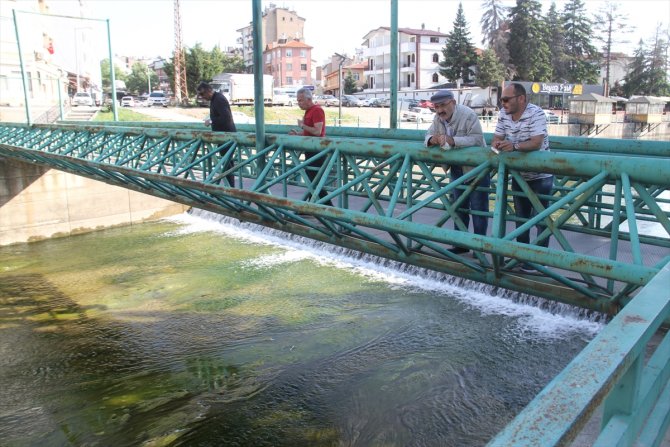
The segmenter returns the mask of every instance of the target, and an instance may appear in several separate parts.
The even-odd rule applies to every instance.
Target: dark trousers
[[[489,195],[487,191],[481,191],[475,190],[467,197],[459,207],[458,215],[467,229],[470,221],[470,214],[465,211],[460,211],[460,209],[487,212],[489,211]],[[487,235],[488,216],[472,215],[474,233],[480,235]],[[451,177],[452,181],[460,178],[463,174],[462,166],[451,166]],[[489,188],[491,179],[487,176],[479,182],[477,186]],[[456,201],[465,191],[459,188],[452,192],[452,201]],[[467,188],[467,184],[460,185]]]
[[[222,172],[224,172],[230,169],[234,166],[234,159],[233,161],[234,154],[233,154],[227,163],[225,163],[222,167]],[[234,188],[235,186],[235,174],[231,173],[225,176],[229,186]],[[222,157],[226,155],[230,149],[225,149],[227,150],[223,150],[219,151],[219,155],[223,156]]]
[[[322,158],[312,163],[306,170],[307,177],[309,178],[312,187],[314,188],[317,186],[315,181],[319,171],[323,165],[326,159]],[[329,193],[325,189],[321,189],[319,193],[319,198],[322,199],[326,197]],[[305,158],[307,159],[315,155],[315,153],[306,151],[305,154]],[[329,206],[333,206],[332,200],[324,203],[324,204]]]
[[[523,196],[514,195],[513,198],[516,216],[526,219],[533,217],[537,214],[529,199]],[[552,192],[554,176],[527,181],[529,188],[539,195],[548,195]],[[526,231],[517,237],[517,241],[526,244],[530,243],[530,231]],[[512,190],[518,192],[522,190],[514,179],[512,182]],[[536,228],[538,236],[546,227],[542,224],[538,224]],[[549,241],[549,237],[538,244],[539,246],[548,247]],[[547,207],[549,200],[540,198],[539,200],[543,207]],[[516,222],[517,229],[526,222]]]

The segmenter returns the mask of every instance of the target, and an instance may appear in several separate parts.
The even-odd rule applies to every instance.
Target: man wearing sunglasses
[[[549,145],[546,116],[541,108],[528,102],[525,88],[521,84],[513,83],[503,89],[501,98],[502,108],[494,133],[492,144],[493,148],[503,152],[517,151],[522,152],[542,151],[549,150]],[[549,173],[537,172],[520,172],[521,176],[532,190],[539,195],[550,195],[553,185],[553,175]],[[513,199],[516,216],[522,218],[522,222],[516,222],[517,227],[521,226],[527,219],[535,215],[536,211],[528,198],[521,195],[514,195]],[[527,231],[517,237],[517,241],[528,244],[530,240],[530,232]],[[512,183],[512,190],[521,193],[521,188],[513,178]],[[550,239],[546,238],[537,245],[547,247]],[[530,265],[522,264],[521,269],[527,271],[534,270]],[[549,200],[539,199],[542,206],[546,208]],[[538,224],[536,232],[541,233],[545,227]]]
[[[436,113],[433,123],[427,131],[425,138],[425,146],[438,146],[443,150],[449,150],[460,147],[485,146],[481,125],[477,114],[469,107],[457,104],[452,91],[442,90],[431,97]],[[469,225],[470,215],[466,210],[474,210],[484,213],[488,213],[489,206],[488,188],[490,184],[490,179],[488,175],[477,183],[478,189],[473,191],[464,200],[459,209],[458,215],[467,229]],[[472,215],[474,233],[486,236],[488,219],[487,215]],[[471,166],[450,165],[451,182],[455,180],[472,170]],[[464,193],[464,189],[455,189],[452,195],[452,200],[456,201]],[[449,250],[456,254],[468,253],[468,249],[460,247],[455,247]],[[471,183],[472,179],[465,183]],[[445,171],[450,167],[446,166]]]

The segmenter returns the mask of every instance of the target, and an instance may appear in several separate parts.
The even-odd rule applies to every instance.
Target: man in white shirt
[[[528,102],[525,88],[521,84],[513,83],[503,89],[501,99],[503,108],[500,112],[492,143],[492,147],[502,152],[516,151],[521,152],[544,151],[549,150],[549,143],[546,116],[541,108]],[[522,177],[533,191],[539,195],[550,195],[553,187],[553,175],[549,173],[537,172],[521,172]],[[516,215],[523,220],[516,223],[517,228],[529,218],[537,214],[529,199],[525,197],[519,185],[513,179],[512,184],[512,191],[518,192],[513,197]],[[527,231],[517,237],[517,241],[528,244],[530,240],[530,232]],[[548,237],[537,244],[546,248],[550,242]],[[539,224],[536,228],[538,235],[544,230],[545,226]],[[540,198],[540,203],[546,208],[549,200]],[[534,270],[529,265],[521,265],[522,270]]]

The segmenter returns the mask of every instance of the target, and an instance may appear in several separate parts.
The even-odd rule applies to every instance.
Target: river
[[[468,283],[440,274],[407,267],[200,213],[183,215],[161,221],[64,238],[0,248],[0,438],[6,446],[98,445],[103,446],[481,446],[510,421],[603,327],[603,323],[566,306],[537,305],[538,300]]]

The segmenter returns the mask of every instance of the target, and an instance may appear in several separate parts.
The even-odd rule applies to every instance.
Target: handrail
[[[559,375],[555,377],[519,415],[488,443],[488,447],[547,447],[563,445],[573,440],[601,403],[603,415],[602,429],[593,446],[632,446],[640,438],[646,440],[638,445],[659,445],[670,423],[668,404],[670,400],[670,333],[667,333],[645,365],[645,355],[648,343],[670,316],[670,264],[666,264],[664,268],[641,290]]]

